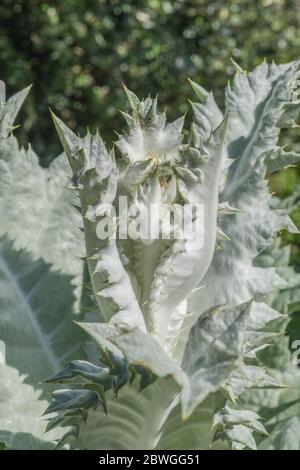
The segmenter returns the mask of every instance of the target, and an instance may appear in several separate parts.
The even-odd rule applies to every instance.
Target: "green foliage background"
[[[29,140],[45,165],[61,150],[48,110],[50,106],[73,129],[85,130],[88,125],[93,130],[98,127],[106,140],[114,139],[113,129],[121,129],[123,123],[118,109],[124,107],[125,101],[120,85],[123,81],[136,93],[141,96],[148,93],[160,96],[160,103],[168,108],[170,118],[174,118],[187,111],[186,97],[194,98],[187,80],[188,76],[208,89],[213,89],[219,102],[224,87],[234,71],[230,61],[231,57],[245,69],[251,69],[264,59],[285,62],[300,58],[300,0],[69,0],[60,1],[22,0],[0,0],[0,55],[1,77],[7,84],[10,94],[31,83],[35,84],[19,121],[24,123],[16,132],[21,142],[25,145]],[[273,178],[271,188],[281,196],[288,195],[299,181],[300,173],[295,169],[288,169]],[[300,142],[298,128],[286,137],[286,141]],[[300,266],[299,252],[295,246],[294,254]],[[295,212],[294,217],[300,226],[300,215]]]

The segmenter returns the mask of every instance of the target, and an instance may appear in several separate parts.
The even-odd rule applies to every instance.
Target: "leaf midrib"
[[[60,367],[60,363],[54,353],[49,343],[48,336],[43,331],[39,323],[36,319],[36,317],[28,299],[23,291],[20,286],[13,272],[8,265],[2,256],[0,256],[0,268],[5,276],[13,287],[16,294],[16,298],[20,300],[20,305],[24,306],[23,311],[27,316],[32,325],[33,330],[36,338],[41,345],[42,350],[44,350],[46,356],[49,363],[53,369],[53,372],[57,371]]]

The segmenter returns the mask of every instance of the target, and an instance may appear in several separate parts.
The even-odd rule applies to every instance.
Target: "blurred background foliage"
[[[123,122],[118,110],[124,107],[125,101],[121,87],[122,81],[140,96],[159,94],[161,106],[167,107],[170,118],[176,118],[187,110],[187,98],[194,98],[187,80],[188,76],[208,89],[214,89],[218,102],[222,105],[223,90],[232,74],[231,57],[245,69],[251,69],[265,58],[270,61],[284,62],[300,58],[300,0],[70,0],[56,1],[28,0],[0,0],[0,53],[1,77],[7,84],[9,95],[30,83],[35,84],[21,116],[22,127],[16,131],[22,144],[26,145],[29,140],[40,156],[42,164],[46,165],[61,149],[49,116],[48,107],[53,108],[72,129],[84,132],[88,125],[92,131],[98,126],[106,142],[115,139],[112,129],[122,129]],[[300,181],[299,169],[290,168],[274,176],[271,181],[272,190],[281,196],[287,196]],[[288,143],[292,141],[299,147],[299,128],[283,138]],[[295,237],[285,239],[294,243],[294,259],[300,264],[299,250]],[[300,227],[300,212],[294,212],[294,218]]]

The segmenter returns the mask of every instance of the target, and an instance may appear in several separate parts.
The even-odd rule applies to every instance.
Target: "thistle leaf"
[[[7,365],[3,356],[0,365],[1,378],[0,387],[0,421],[1,425],[0,432],[0,441],[5,443],[5,448],[16,450],[20,449],[27,450],[43,450],[55,448],[55,440],[61,436],[62,432],[58,430],[45,435],[46,423],[40,418],[48,403],[40,398],[41,390],[35,390],[31,385],[24,383],[24,376],[20,376],[17,370]],[[4,342],[0,342],[3,346]]]
[[[60,368],[63,362],[82,355],[80,344],[83,340],[83,336],[73,323],[74,289],[71,284],[71,277],[51,270],[49,265],[40,260],[33,261],[31,255],[23,250],[16,251],[6,237],[0,239],[0,306],[1,310],[0,323],[0,339],[6,343],[6,356],[7,364],[17,368],[21,373],[29,375],[27,381],[34,385],[46,379]]]

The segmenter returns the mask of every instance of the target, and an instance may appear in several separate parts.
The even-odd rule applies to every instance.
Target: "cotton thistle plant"
[[[66,127],[58,117],[52,116],[71,169],[70,184],[74,191],[65,198],[78,209],[74,220],[79,221],[84,240],[84,262],[88,268],[85,278],[90,282],[90,296],[94,303],[75,317],[87,336],[80,340],[85,350],[47,382],[65,386],[53,392],[53,399],[45,413],[50,416],[46,429],[60,433],[59,444],[78,449],[165,449],[252,448],[273,446],[267,436],[273,425],[266,430],[251,397],[251,390],[268,390],[275,395],[287,383],[262,362],[268,358],[261,352],[284,332],[288,317],[285,311],[277,312],[270,300],[271,293],[285,291],[293,285],[272,265],[257,262],[259,255],[271,247],[279,231],[285,228],[293,232],[298,232],[288,215],[289,208],[276,205],[268,189],[267,175],[300,160],[300,156],[279,146],[280,128],[294,127],[299,108],[298,94],[299,62],[277,66],[264,62],[249,74],[238,68],[233,82],[226,90],[224,113],[219,109],[212,95],[195,83],[191,83],[199,102],[192,102],[193,122],[190,129],[184,129],[184,117],[168,124],[165,113],[158,111],[156,98],[141,100],[125,87],[130,110],[124,114],[127,128],[109,150],[98,133],[81,138]],[[195,244],[183,233],[173,239],[164,238],[162,225],[149,219],[150,225],[158,237],[121,237],[119,230],[123,222],[120,204],[121,197],[146,217],[152,204],[158,206],[163,217],[167,208],[180,212],[188,205],[203,206],[203,238]],[[99,237],[99,227],[110,226],[110,237]],[[178,233],[174,217],[169,221],[174,232]],[[82,239],[78,236],[78,252],[82,253]],[[200,225],[200,220],[194,215],[192,226]],[[284,296],[284,306],[291,298]]]

